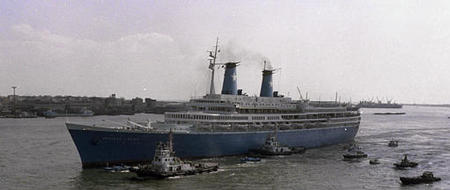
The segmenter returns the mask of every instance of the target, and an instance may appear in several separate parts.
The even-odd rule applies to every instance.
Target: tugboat
[[[442,179],[438,177],[434,177],[433,173],[429,171],[425,171],[421,176],[413,177],[400,177],[402,184],[406,185],[415,184],[428,183],[432,183],[436,181],[440,181]]]
[[[158,178],[163,178],[176,176],[187,175],[191,175],[199,173],[217,171],[218,169],[218,163],[203,163],[183,162],[182,160],[175,156],[175,151],[173,151],[172,135],[172,131],[170,129],[169,136],[169,141],[166,143],[159,142],[157,145],[152,163],[148,165],[139,166],[136,170],[131,171],[136,173],[139,179],[144,179],[149,177]]]
[[[415,162],[413,162],[408,160],[407,155],[405,154],[403,159],[402,159],[400,163],[394,163],[394,166],[399,169],[403,169],[409,167],[415,167],[419,164]]]
[[[380,162],[379,160],[375,158],[376,159],[372,159],[368,162],[372,165],[376,165],[381,163]]]
[[[251,149],[250,148],[249,153],[259,155],[271,156],[276,155],[288,155],[301,153],[305,152],[305,148],[303,147],[293,147],[281,146],[280,144],[277,140],[277,128],[276,128],[274,133],[268,135],[266,139],[265,143],[261,148],[257,149]]]
[[[390,142],[389,140],[388,146],[391,147],[397,147],[398,145],[398,140],[391,140]]]
[[[347,153],[343,155],[344,159],[355,159],[364,158],[368,157],[368,155],[362,151],[361,152],[360,147],[354,146],[350,148]]]

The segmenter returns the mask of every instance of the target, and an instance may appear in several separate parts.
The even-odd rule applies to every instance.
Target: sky
[[[274,76],[274,89],[295,99],[299,98],[298,87],[305,97],[306,91],[311,99],[333,100],[337,91],[342,101],[357,101],[365,99],[390,99],[402,103],[450,103],[450,1],[382,0],[350,0],[334,1],[330,0],[244,1],[110,1],[103,0],[74,1],[0,1],[0,97],[12,94],[11,86],[18,86],[16,92],[20,95],[51,95],[108,96],[114,93],[121,98],[148,97],[160,100],[187,100],[192,97],[204,95],[209,89],[208,50],[212,49],[219,36],[219,62],[242,61],[237,69],[238,87],[250,95],[258,95],[261,85],[263,61],[267,60],[277,70]],[[220,92],[223,80],[223,69],[219,69],[215,78],[216,92]]]

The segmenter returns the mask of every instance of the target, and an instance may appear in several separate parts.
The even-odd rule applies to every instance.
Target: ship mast
[[[169,138],[168,136],[169,140],[168,144],[169,148],[170,154],[173,154],[173,135],[172,128],[170,128],[169,134]]]
[[[215,94],[214,79],[215,69],[217,53],[218,53],[218,36],[217,38],[214,53],[214,55],[212,51],[208,51],[210,52],[209,58],[210,62],[209,69],[211,69],[211,77],[210,90],[210,94]]]

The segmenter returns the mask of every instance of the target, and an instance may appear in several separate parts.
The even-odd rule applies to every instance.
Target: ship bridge
[[[201,98],[195,99],[191,99],[188,105],[195,111],[211,112],[215,112],[248,113],[269,113],[292,112],[298,112],[300,111],[298,102],[286,97],[263,97],[251,96],[239,95],[217,94],[208,94]]]

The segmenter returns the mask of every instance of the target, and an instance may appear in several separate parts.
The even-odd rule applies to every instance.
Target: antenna
[[[335,103],[337,103],[338,97],[338,92],[336,92],[335,97]]]
[[[300,100],[303,100],[302,94],[299,87],[297,85],[297,92],[298,90]]]
[[[210,94],[215,94],[214,79],[215,70],[214,68],[216,64],[216,60],[218,51],[218,43],[219,39],[217,36],[216,43],[214,53],[214,55],[212,51],[208,51],[210,55],[209,56],[208,58],[210,61],[209,69],[211,69],[211,77],[210,90]]]

